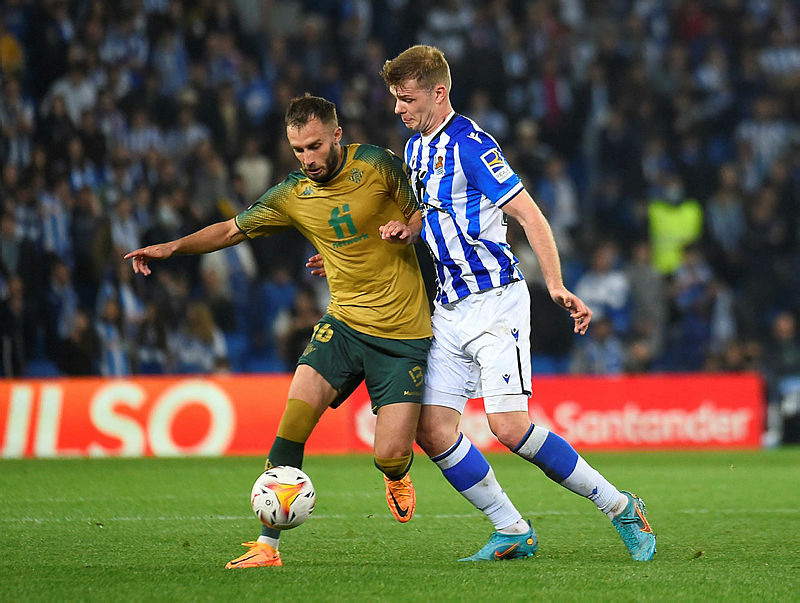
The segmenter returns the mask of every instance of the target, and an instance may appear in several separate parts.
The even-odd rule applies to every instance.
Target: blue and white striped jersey
[[[422,236],[435,256],[438,286],[437,302],[444,304],[454,302],[472,293],[503,285],[524,278],[516,265],[518,261],[507,244],[505,215],[500,208],[522,190],[523,186],[518,176],[507,163],[497,142],[470,119],[452,112],[441,128],[429,136],[415,135],[406,143],[405,160],[410,170],[411,180],[424,216]]]

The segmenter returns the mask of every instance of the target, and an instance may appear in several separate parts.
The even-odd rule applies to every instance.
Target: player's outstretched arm
[[[125,255],[123,259],[132,259],[133,271],[148,276],[151,272],[148,263],[152,260],[164,260],[175,254],[194,254],[207,253],[234,245],[246,239],[245,235],[236,226],[234,218],[226,221],[213,224],[179,239],[134,250]]]
[[[578,297],[567,289],[563,284],[559,254],[549,224],[539,208],[527,191],[523,190],[502,207],[505,212],[514,218],[521,224],[528,240],[538,259],[551,299],[559,305],[569,311],[571,317],[574,321],[574,333],[585,334],[591,320],[592,313],[586,304]]]
[[[400,221],[394,220],[390,221],[379,227],[381,238],[391,243],[412,244],[418,240],[422,227],[422,220],[420,211],[416,211],[409,219],[407,224]]]

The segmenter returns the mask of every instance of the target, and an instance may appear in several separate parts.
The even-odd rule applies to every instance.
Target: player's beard
[[[304,168],[307,177],[316,182],[325,182],[330,179],[338,167],[341,159],[340,147],[333,143],[324,161],[324,168],[318,175],[312,175]]]

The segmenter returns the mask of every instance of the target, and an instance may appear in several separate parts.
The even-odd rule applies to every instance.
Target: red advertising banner
[[[290,375],[238,375],[221,377],[160,377],[0,380],[0,458],[84,456],[266,455],[274,437],[289,387]],[[594,377],[535,378],[530,410],[532,420],[559,433],[579,449],[648,449],[758,447],[763,427],[764,396],[761,380],[757,375],[709,376]],[[326,411],[305,448],[311,454],[370,452],[375,422],[363,384],[340,409]],[[462,420],[462,430],[484,450],[503,450],[489,430],[480,400],[470,400]]]

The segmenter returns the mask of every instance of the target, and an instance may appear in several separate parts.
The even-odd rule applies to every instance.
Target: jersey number
[[[323,343],[327,343],[332,337],[334,333],[331,325],[323,323],[324,324],[318,324],[314,326],[312,338],[317,341]]]

